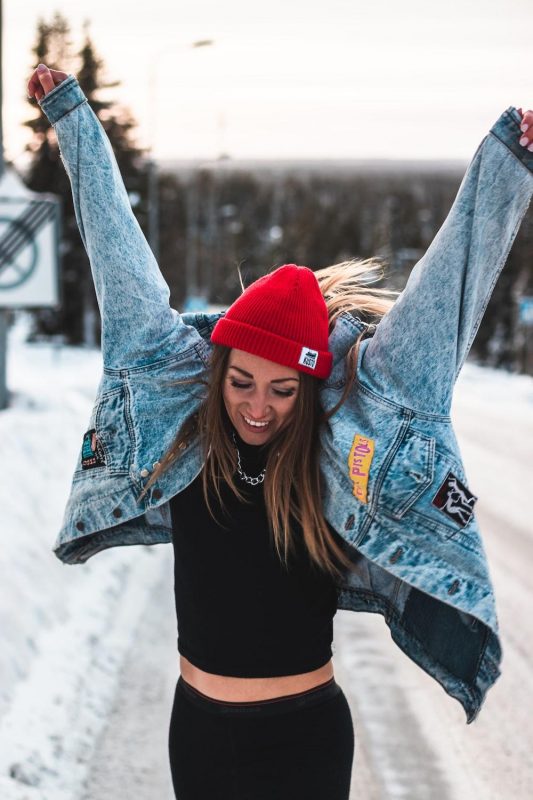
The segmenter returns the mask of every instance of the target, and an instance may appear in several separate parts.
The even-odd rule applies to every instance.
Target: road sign
[[[60,205],[57,196],[32,192],[26,188],[16,172],[8,166],[0,180],[0,308],[56,307],[60,301],[58,260],[60,213]]]

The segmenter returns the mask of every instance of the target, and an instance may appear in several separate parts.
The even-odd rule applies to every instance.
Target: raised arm
[[[378,393],[415,410],[446,415],[450,412],[454,384],[468,353],[497,280],[530,202],[533,189],[533,153],[519,143],[521,136],[521,114],[512,106],[503,112],[478,147],[466,171],[450,211],[427,251],[412,270],[405,288],[390,311],[380,322],[373,337],[364,341],[360,364],[360,378]],[[525,118],[533,133],[533,112],[527,112]]]
[[[178,313],[169,304],[169,288],[161,273],[155,258],[134,215],[110,142],[100,122],[91,108],[76,78],[69,74],[48,70],[43,76],[34,74],[28,85],[29,92],[34,94],[53,127],[57,136],[61,158],[71,183],[75,213],[81,237],[89,258],[102,320],[102,353],[105,366],[116,368],[138,366],[189,348],[201,339],[193,327],[185,324]],[[59,83],[58,77],[65,76]]]

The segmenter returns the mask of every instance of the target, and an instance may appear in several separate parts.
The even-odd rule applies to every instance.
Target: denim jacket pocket
[[[434,470],[435,439],[412,429],[408,429],[398,446],[392,461],[389,465],[381,486],[378,504],[387,514],[395,519],[401,519],[432,483]]]
[[[82,480],[104,472],[108,474],[128,474],[134,451],[133,430],[129,409],[129,394],[123,385],[103,393],[96,399],[82,443],[73,479]]]
[[[463,465],[446,453],[436,448],[436,439],[420,432],[408,429],[396,452],[381,486],[378,506],[390,519],[401,520],[414,530],[423,529],[445,537],[461,539],[466,543],[473,519],[473,507],[477,497],[469,490]]]
[[[470,532],[475,528],[474,507],[477,497],[469,487],[463,464],[436,448],[434,463],[434,475],[431,487],[423,498],[411,507],[412,525],[424,528],[447,538],[453,538],[462,542],[463,546],[469,547]],[[472,541],[472,546],[477,547],[477,541]]]

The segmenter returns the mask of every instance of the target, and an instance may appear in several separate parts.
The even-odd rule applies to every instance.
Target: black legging
[[[171,715],[168,742],[172,780],[177,800],[314,800],[348,800],[354,749],[354,727],[347,699],[334,678],[307,691],[272,699],[252,702],[230,702],[215,700],[195,689],[180,676],[177,682]]]

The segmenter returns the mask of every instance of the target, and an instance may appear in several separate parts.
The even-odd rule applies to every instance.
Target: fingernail
[[[525,133],[528,130],[529,126],[529,125],[525,123],[520,126],[521,131]]]
[[[525,136],[523,136],[519,141],[520,145],[525,146],[529,144],[529,141],[527,137]]]
[[[42,72],[46,70],[46,66],[44,64],[40,63],[38,66],[38,72]]]

